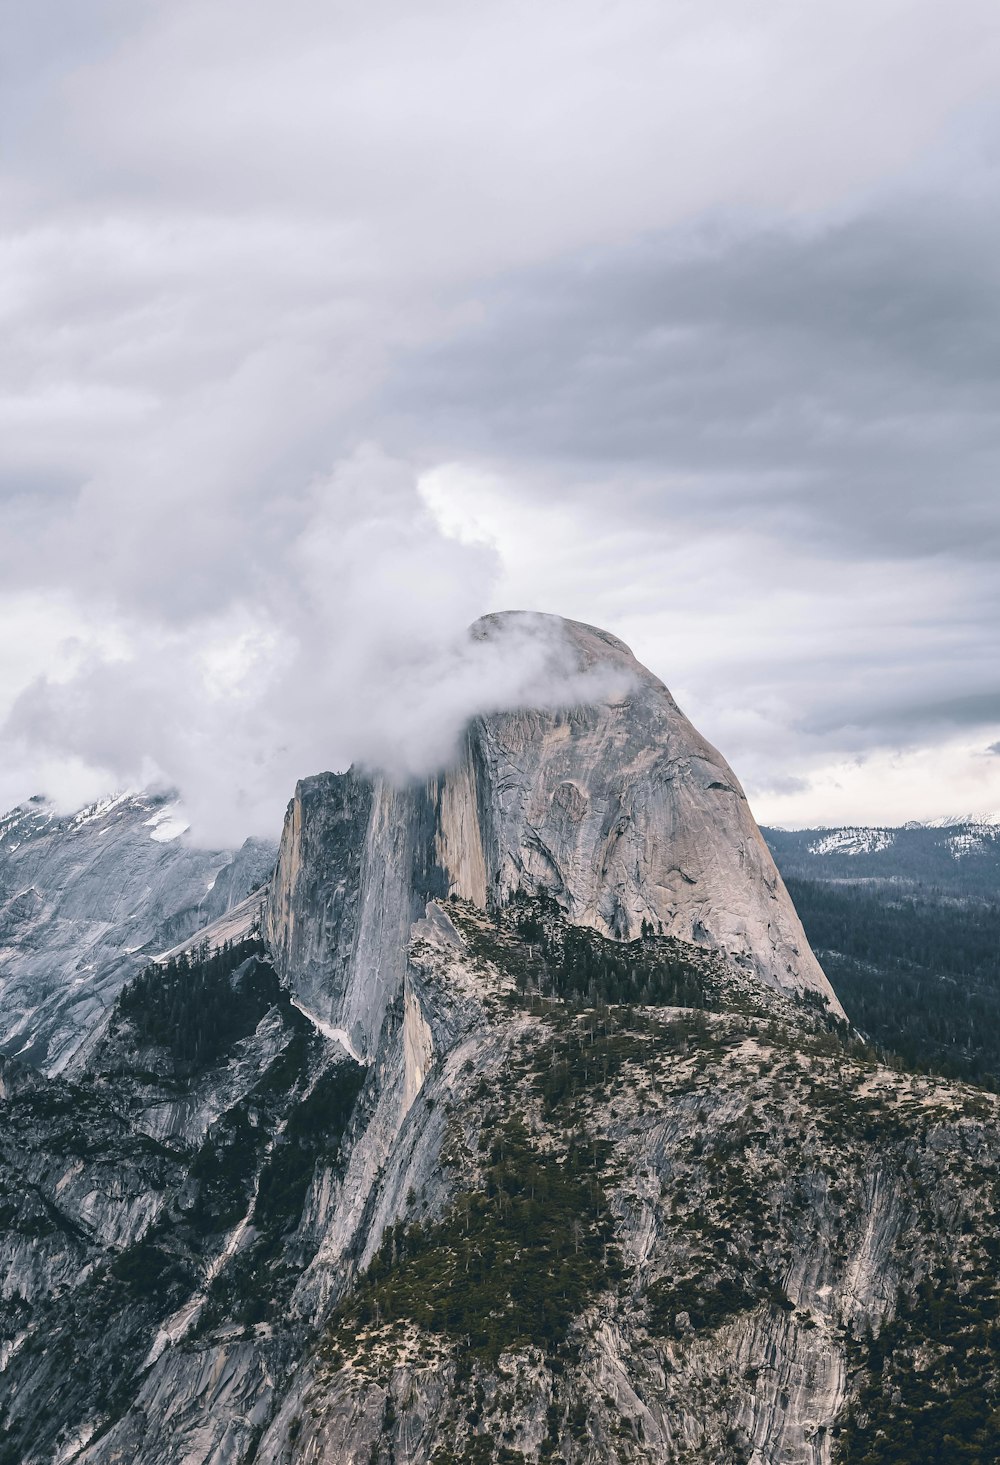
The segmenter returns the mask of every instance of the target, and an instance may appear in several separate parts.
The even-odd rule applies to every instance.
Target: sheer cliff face
[[[429,900],[452,892],[485,909],[519,890],[545,889],[556,897],[571,921],[626,940],[647,929],[727,952],[766,986],[822,994],[839,1013],[839,1004],[817,962],[736,779],[724,760],[694,729],[666,690],[614,636],[574,622],[559,621],[570,654],[580,671],[605,667],[617,693],[586,706],[504,711],[475,719],[452,767],[430,782],[399,789],[376,777],[323,775],[300,783],[289,811],[267,920],[279,968],[320,1016],[347,1029],[359,1047],[370,1050],[386,1007],[402,981],[405,933]],[[484,637],[495,633],[505,618],[488,616],[474,631]]]

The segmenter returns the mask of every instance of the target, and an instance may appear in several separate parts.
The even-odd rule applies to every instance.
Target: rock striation
[[[371,1052],[387,1007],[403,981],[406,934],[429,900],[455,894],[484,910],[501,906],[518,890],[547,890],[573,922],[625,941],[649,930],[727,953],[765,986],[820,995],[839,1013],[840,1006],[813,953],[738,781],[721,756],[696,732],[661,681],[638,663],[623,643],[603,630],[558,618],[549,619],[575,672],[606,671],[610,692],[584,705],[506,710],[475,718],[450,769],[423,783],[397,787],[381,776],[324,774],[300,782],[289,808],[267,911],[268,936],[280,972],[326,1020],[349,1031],[358,1049]],[[501,635],[516,613],[486,617],[472,629],[480,639]]]
[[[272,843],[248,839],[240,850],[204,850],[188,845],[174,798],[150,793],[123,793],[98,802],[68,816],[59,816],[41,799],[33,800],[0,817],[0,1052],[17,1055],[52,1072],[63,1070],[79,1045],[106,1014],[122,984],[158,952],[180,942],[230,910],[270,876],[276,854]]]
[[[988,1430],[1000,1378],[996,1330],[1000,1100],[964,1085],[887,1070],[814,1008],[763,986],[731,961],[656,935],[623,945],[568,924],[549,901],[516,899],[495,918],[466,900],[433,902],[411,931],[402,997],[389,1006],[374,1058],[363,1070],[302,1014],[256,955],[231,970],[234,1033],[192,1046],[206,984],[196,965],[170,998],[170,1028],[153,982],[131,991],[72,1083],[0,1061],[0,1406],[4,1411],[3,1465],[365,1465],[373,1462],[606,1465],[851,1465],[878,1457],[874,1430],[921,1429],[921,1459],[960,1429]],[[902,1401],[917,1388],[920,1408],[906,1418]],[[587,1000],[596,981],[613,1005]]]

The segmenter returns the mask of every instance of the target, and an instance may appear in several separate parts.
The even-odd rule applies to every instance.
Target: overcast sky
[[[493,697],[536,692],[552,649],[515,641],[494,662],[472,662],[456,638],[479,613],[516,606],[589,620],[622,635],[735,767],[762,823],[894,822],[1000,809],[1000,25],[993,0],[571,0],[339,4],[331,0],[0,0],[0,804],[43,791],[70,805],[110,787],[157,778],[179,784],[203,839],[276,832],[295,777],[360,758],[417,773],[445,755],[461,718]]]

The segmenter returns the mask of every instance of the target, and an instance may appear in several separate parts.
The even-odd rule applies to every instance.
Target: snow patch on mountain
[[[927,822],[921,826],[914,826],[942,830],[969,826],[994,833],[1000,833],[1000,811],[993,812],[956,814],[947,815]]]
[[[178,838],[188,830],[190,824],[178,804],[169,804],[156,811],[151,818],[145,821],[144,827],[150,828],[150,838],[159,843],[168,843]]]
[[[891,847],[895,839],[894,831],[884,828],[862,827],[847,827],[830,830],[807,848],[811,855],[826,855],[833,854],[856,855],[878,853]]]
[[[973,828],[969,828],[961,833],[948,838],[946,843],[954,859],[961,859],[971,855],[981,855],[986,853],[987,843],[983,835]]]
[[[143,797],[139,790],[121,790],[85,807],[68,818],[68,827],[75,830],[80,829],[104,819],[117,810],[120,814],[124,813],[130,804]]]

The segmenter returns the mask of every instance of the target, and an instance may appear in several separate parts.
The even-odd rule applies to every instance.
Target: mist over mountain
[[[96,778],[124,787],[146,786],[152,781],[181,790],[191,838],[210,847],[276,836],[289,791],[304,768],[374,766],[399,783],[433,774],[453,757],[469,719],[500,707],[569,705],[613,689],[605,680],[626,675],[622,667],[578,669],[560,617],[522,613],[503,617],[488,638],[467,629],[467,609],[477,609],[489,557],[445,540],[416,498],[411,479],[368,455],[342,472],[364,476],[365,492],[354,496],[355,524],[340,508],[339,497],[316,491],[317,507],[288,556],[289,562],[238,619],[240,635],[234,646],[230,626],[202,629],[139,641],[128,656],[86,660],[71,676],[37,681],[18,698],[4,729],[13,762],[18,748],[81,762],[90,783]],[[438,589],[432,606],[412,598],[407,567],[421,543]],[[382,473],[382,511],[372,523],[371,479]]]
[[[999,1465],[1000,1437],[1000,36],[996,0],[476,0],[211,0],[34,0],[4,7],[0,81],[0,1465]]]

